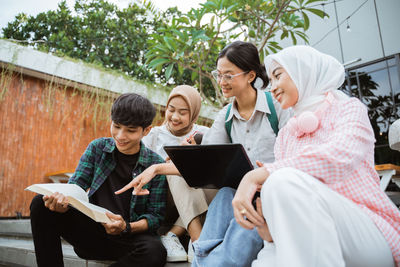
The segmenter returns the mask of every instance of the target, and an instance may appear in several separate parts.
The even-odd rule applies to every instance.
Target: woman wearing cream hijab
[[[232,202],[235,216],[238,223],[245,228],[250,229],[256,227],[260,235],[264,240],[264,246],[251,266],[302,266],[306,267],[329,266],[400,266],[400,211],[379,188],[379,178],[374,168],[374,135],[369,120],[366,107],[357,99],[348,97],[338,90],[344,80],[344,68],[336,59],[307,46],[295,46],[284,49],[277,54],[268,56],[265,61],[272,85],[270,90],[283,108],[292,107],[295,115],[279,133],[275,147],[275,162],[265,164],[261,167],[245,175]],[[261,189],[261,200],[257,199],[257,211],[253,208],[251,201],[256,191]]]
[[[166,145],[178,145],[190,139],[196,134],[205,134],[208,129],[207,127],[195,124],[199,116],[201,105],[201,99],[200,95],[196,89],[187,85],[181,85],[174,88],[170,94],[166,104],[165,120],[162,126],[153,127],[150,133],[142,139],[145,145],[166,159],[167,155],[163,148]],[[168,233],[160,238],[167,250],[167,261],[171,262],[188,260],[188,256],[179,241],[178,236],[184,234],[187,229],[192,239],[197,239],[201,231],[202,227],[199,215],[207,211],[208,204],[215,193],[208,190],[194,189],[189,187],[182,177],[175,175],[168,175],[167,178],[170,191],[176,207],[180,216]]]

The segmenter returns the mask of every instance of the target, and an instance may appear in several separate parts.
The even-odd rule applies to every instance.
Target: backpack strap
[[[272,97],[270,92],[265,91],[265,94],[267,101],[268,106],[270,110],[270,114],[267,113],[267,117],[272,128],[276,136],[278,134],[279,128],[279,123],[276,111],[274,106]],[[228,106],[225,118],[225,128],[229,138],[229,139],[232,144],[231,131],[232,127],[233,117],[228,121],[227,120],[229,116],[232,107],[232,103],[231,102]]]
[[[232,142],[231,133],[233,118],[231,118],[228,122],[227,120],[229,116],[232,106],[232,103],[231,103],[229,104],[228,105],[228,106],[225,118],[225,128],[229,138],[230,142],[231,144]]]
[[[279,123],[276,112],[273,102],[272,97],[270,92],[266,91],[265,92],[265,93],[269,109],[270,109],[270,114],[267,114],[268,119],[272,128],[275,133],[275,135],[278,135],[279,129]]]

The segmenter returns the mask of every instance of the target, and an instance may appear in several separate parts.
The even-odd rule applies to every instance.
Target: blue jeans
[[[256,259],[258,253],[263,246],[263,241],[255,229],[249,230],[242,228],[236,221],[233,214],[232,202],[235,192],[233,188],[221,188],[209,206],[205,223],[199,239],[193,243],[194,251],[194,259],[191,267],[197,267],[222,266],[226,267],[235,266],[241,267],[250,266],[252,261]]]

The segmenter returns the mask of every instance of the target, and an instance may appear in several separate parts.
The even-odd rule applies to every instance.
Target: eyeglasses
[[[247,71],[232,75],[230,74],[221,74],[217,71],[219,70],[215,70],[211,72],[212,75],[216,81],[220,81],[222,79],[229,83],[232,82],[233,78],[240,75],[247,73],[249,72]]]

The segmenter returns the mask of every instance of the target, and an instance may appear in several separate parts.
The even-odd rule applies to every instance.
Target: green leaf
[[[324,2],[327,0],[309,0],[307,1],[306,1],[305,5],[308,5],[315,2],[322,2],[320,1]]]
[[[173,32],[180,37],[180,39],[184,40],[184,34],[182,32],[175,29],[172,29],[172,33]]]
[[[283,39],[288,37],[288,31],[287,30],[283,30],[283,31],[280,38],[281,38],[282,41]]]
[[[306,32],[309,28],[310,23],[308,15],[304,12],[302,12],[303,17],[304,21],[304,29]]]
[[[290,30],[290,35],[292,39],[293,45],[296,45],[297,44],[297,40],[293,32],[291,31]]]
[[[256,36],[255,31],[251,29],[248,34],[251,38],[255,38]]]
[[[153,69],[163,65],[164,64],[171,61],[169,60],[171,59],[163,58],[157,58],[153,60],[148,64],[149,69],[150,68],[154,68]]]
[[[239,21],[238,19],[233,16],[229,16],[228,19],[229,21],[234,22],[235,22],[235,23]]]
[[[173,40],[172,39],[172,38],[165,36],[163,37],[165,38],[163,38],[165,42],[165,43],[169,49],[175,51],[176,47],[176,46]]]
[[[314,14],[322,18],[324,18],[325,14],[322,10],[317,9],[313,8],[308,8],[304,9],[306,10],[313,13]]]
[[[178,65],[178,71],[180,75],[182,75],[184,71],[184,68],[180,65]]]
[[[165,72],[166,80],[170,80],[169,79],[171,76],[173,70],[174,64],[170,64],[170,66],[169,64]]]
[[[198,73],[194,71],[192,71],[191,76],[191,80],[193,81],[197,79],[198,75]]]

